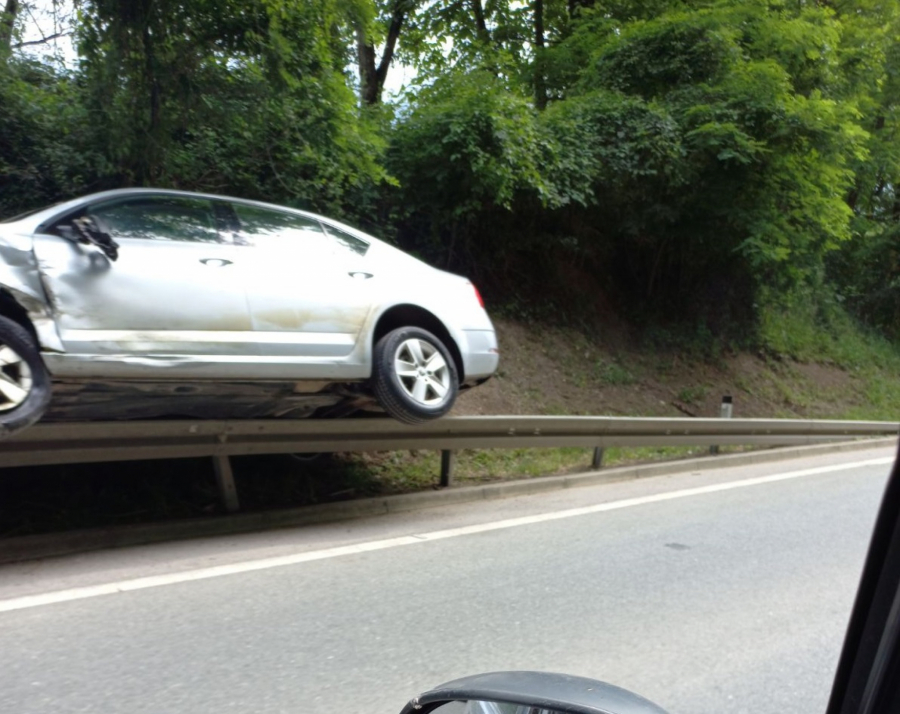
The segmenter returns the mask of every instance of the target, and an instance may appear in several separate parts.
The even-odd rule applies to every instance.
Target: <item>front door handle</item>
[[[203,259],[199,259],[201,263],[209,267],[224,267],[228,265],[232,264],[232,261],[226,259],[216,258],[207,258]]]
[[[372,278],[373,274],[365,272],[359,271],[352,271],[347,274],[353,278],[363,280]]]

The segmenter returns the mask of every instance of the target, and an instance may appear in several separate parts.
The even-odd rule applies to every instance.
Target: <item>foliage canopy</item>
[[[588,289],[634,318],[692,323],[713,334],[743,334],[757,322],[762,301],[784,303],[824,290],[889,336],[900,336],[900,112],[900,8],[893,2],[850,0],[828,3],[798,0],[446,0],[78,0],[74,32],[78,61],[64,64],[36,56],[22,44],[20,3],[7,3],[0,27],[0,213],[8,214],[94,189],[125,185],[157,185],[228,193],[314,208],[347,218],[443,265],[477,275],[498,302],[529,298],[543,282],[555,281],[555,294]],[[398,61],[414,77],[395,92]],[[566,302],[538,301],[558,311]]]

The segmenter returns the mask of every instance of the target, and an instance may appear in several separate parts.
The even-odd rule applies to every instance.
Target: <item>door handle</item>
[[[359,271],[352,271],[347,274],[353,278],[363,280],[372,278],[373,274],[365,272]]]
[[[228,265],[232,264],[232,261],[226,259],[216,258],[207,258],[203,259],[199,259],[201,263],[209,267],[224,267]]]

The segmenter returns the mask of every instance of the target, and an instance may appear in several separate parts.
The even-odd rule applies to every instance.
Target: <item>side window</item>
[[[361,256],[365,255],[369,248],[369,243],[344,231],[327,224],[325,224],[326,233],[337,242],[340,246]]]
[[[235,243],[267,248],[314,250],[323,250],[327,248],[327,239],[321,226],[317,221],[295,214],[282,212],[269,209],[234,203],[233,207],[240,224],[240,231],[235,237]]]
[[[88,214],[97,220],[99,227],[116,238],[134,238],[167,241],[218,243],[220,239],[212,202],[208,200],[174,196],[152,196],[127,199],[93,206],[88,209]]]

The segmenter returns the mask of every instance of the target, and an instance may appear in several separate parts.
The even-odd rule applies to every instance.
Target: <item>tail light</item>
[[[479,291],[476,286],[472,282],[470,284],[475,294],[477,300],[481,308],[486,308],[482,297]]]

